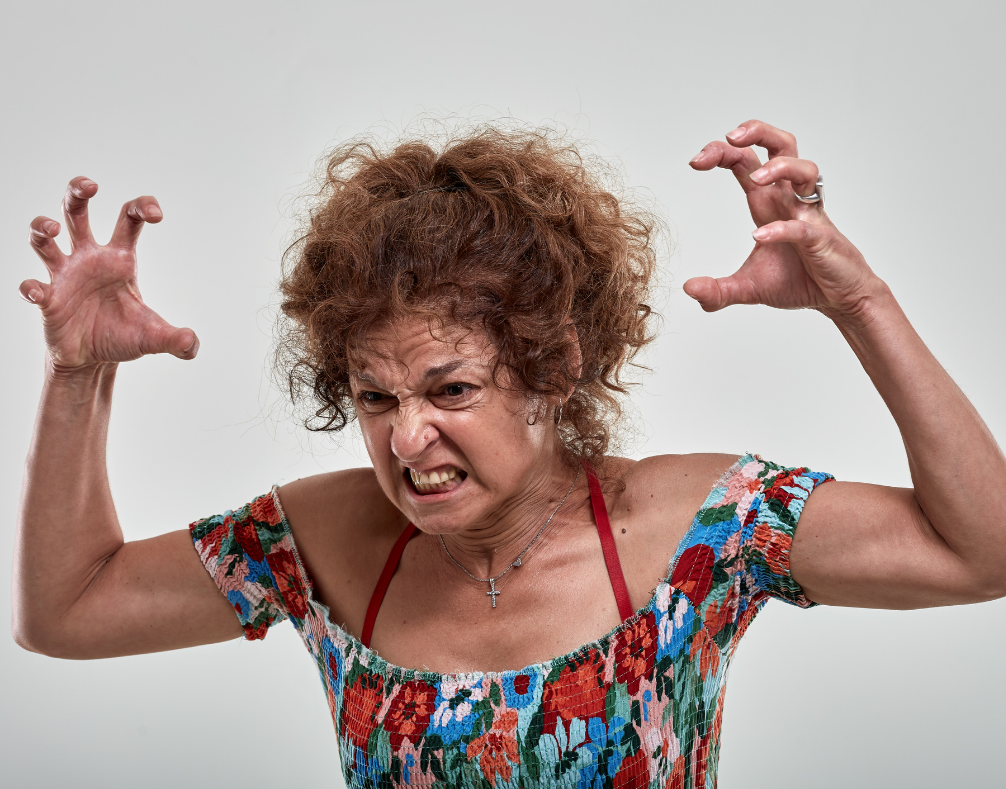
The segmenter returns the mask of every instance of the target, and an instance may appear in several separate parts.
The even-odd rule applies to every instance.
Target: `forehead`
[[[368,333],[351,357],[351,374],[358,379],[392,379],[413,381],[435,374],[446,374],[458,369],[485,368],[491,363],[494,349],[484,332],[450,323],[441,326],[439,321],[432,321],[425,318],[408,318],[377,326]]]

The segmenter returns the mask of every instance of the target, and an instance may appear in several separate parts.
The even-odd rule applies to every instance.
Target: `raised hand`
[[[704,147],[689,163],[694,169],[703,171],[719,167],[731,170],[746,194],[749,207],[757,228],[754,232],[755,246],[736,274],[722,278],[700,277],[689,279],[684,286],[685,293],[698,301],[705,311],[715,311],[734,304],[761,304],[784,309],[815,308],[833,317],[855,315],[867,297],[881,284],[858,250],[834,227],[820,203],[804,204],[795,195],[813,196],[819,173],[815,163],[798,158],[795,136],[757,120],[750,120],[726,135],[727,142],[715,141]],[[750,146],[764,147],[768,153],[768,161],[763,164]]]
[[[97,245],[91,233],[88,218],[88,202],[97,192],[97,184],[82,176],[70,181],[63,203],[63,212],[70,237],[71,253],[65,255],[54,240],[60,231],[59,223],[42,215],[31,222],[30,243],[47,268],[52,282],[48,284],[33,279],[25,280],[20,287],[22,297],[40,307],[45,338],[52,363],[62,368],[76,368],[97,364],[132,360],[148,354],[169,353],[181,359],[193,359],[198,351],[198,339],[191,329],[173,327],[143,303],[137,284],[136,244],[144,223],[159,223],[163,216],[157,201],[149,196],[136,198],[123,206],[111,239],[106,246]]]

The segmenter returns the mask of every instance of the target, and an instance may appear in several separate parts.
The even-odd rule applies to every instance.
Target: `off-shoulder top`
[[[189,526],[197,550],[210,575],[233,606],[248,640],[264,638],[270,626],[289,618],[317,665],[334,723],[346,787],[452,786],[503,789],[542,787],[672,787],[678,789],[715,786],[726,674],[738,642],[755,615],[772,596],[804,608],[812,605],[789,573],[789,550],[804,503],[815,487],[832,476],[802,468],[783,467],[745,454],[715,484],[671,558],[666,576],[647,603],[613,630],[569,653],[512,671],[443,674],[392,665],[331,619],[329,609],[313,597],[313,588],[274,490],[239,509],[198,521]]]

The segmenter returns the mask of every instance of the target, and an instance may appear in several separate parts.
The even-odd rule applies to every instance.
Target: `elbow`
[[[11,628],[13,639],[18,646],[25,650],[49,657],[67,659],[75,659],[79,656],[75,654],[72,644],[54,627],[46,623],[35,621],[30,618],[17,615],[16,610],[12,620]]]
[[[998,572],[989,576],[978,577],[974,580],[970,590],[971,602],[988,602],[1006,597],[1006,572]]]

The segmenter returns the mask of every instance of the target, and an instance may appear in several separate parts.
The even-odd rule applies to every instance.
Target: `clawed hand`
[[[159,223],[163,216],[157,201],[149,196],[136,198],[123,206],[110,241],[106,246],[97,245],[91,233],[88,218],[88,202],[97,192],[97,184],[83,176],[70,181],[63,203],[63,211],[70,237],[71,253],[65,255],[54,240],[60,231],[59,223],[42,215],[31,222],[30,243],[47,268],[52,280],[48,284],[30,278],[20,285],[21,297],[40,306],[45,337],[52,363],[58,367],[73,368],[135,359],[143,355],[166,352],[183,359],[192,359],[198,351],[198,341],[192,329],[173,327],[143,303],[137,284],[136,244],[144,223]]]
[[[754,232],[755,247],[736,273],[724,278],[700,277],[689,279],[684,286],[685,293],[698,301],[705,311],[715,311],[734,304],[761,304],[784,309],[814,308],[834,317],[855,316],[863,307],[865,301],[882,286],[858,250],[835,228],[819,203],[802,203],[796,196],[814,194],[819,174],[814,162],[798,158],[795,136],[757,120],[750,120],[726,135],[727,142],[715,141],[704,147],[689,163],[695,170],[731,169],[745,193],[756,228]],[[750,146],[765,147],[769,160],[763,164]]]

